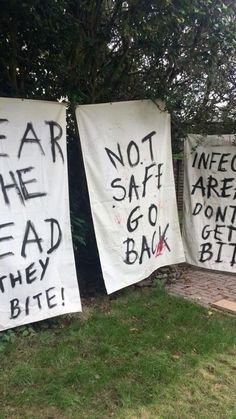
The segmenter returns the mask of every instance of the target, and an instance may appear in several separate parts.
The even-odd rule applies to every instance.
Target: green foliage
[[[51,99],[67,97],[70,103],[89,103],[150,97],[163,99],[172,116],[176,131],[188,121],[188,129],[192,126],[201,126],[207,122],[220,120],[232,121],[235,114],[235,8],[230,0],[194,0],[190,1],[182,0],[130,0],[126,2],[107,0],[25,0],[21,2],[14,0],[1,0],[0,64],[1,76],[0,91],[1,95]]]
[[[178,160],[182,161],[183,159],[183,152],[177,152],[179,153],[175,153],[174,152],[173,157],[174,160]]]
[[[11,329],[6,331],[0,332],[0,352],[3,351],[8,344],[14,344],[19,336],[26,337],[33,337],[35,334],[35,332],[31,325],[27,325],[25,326],[21,326],[16,329]]]
[[[26,326],[21,326],[17,328],[17,335],[19,335],[23,337],[33,337],[35,335],[35,331],[32,326],[28,325],[24,325]]]
[[[0,351],[2,351],[4,349],[5,345],[11,343],[11,344],[15,342],[16,336],[14,331],[10,330],[8,330],[8,331],[0,333]]]
[[[71,218],[72,234],[73,242],[76,248],[80,245],[86,245],[85,237],[87,228],[86,227],[86,221],[77,216],[73,213],[71,213]]]

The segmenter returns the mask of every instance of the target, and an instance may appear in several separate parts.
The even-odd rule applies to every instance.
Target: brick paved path
[[[180,278],[176,280],[176,282],[167,286],[167,288],[170,293],[180,295],[186,298],[195,300],[203,305],[208,306],[212,303],[224,298],[236,302],[236,274],[233,274],[199,268],[185,264],[181,266],[182,272]]]

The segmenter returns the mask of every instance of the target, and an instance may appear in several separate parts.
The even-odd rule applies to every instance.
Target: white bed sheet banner
[[[236,155],[235,136],[231,135],[217,136],[212,135],[204,137],[197,135],[191,135],[185,140],[184,179],[184,207],[183,238],[187,262],[191,264],[205,268],[224,271],[236,272]]]
[[[66,107],[58,103],[15,99],[0,98],[0,330],[6,329],[70,312],[80,311],[81,307],[71,238],[69,208],[66,141]]]
[[[184,254],[177,213],[172,161],[170,134],[170,115],[159,110],[156,104],[148,100],[105,104],[77,106],[76,114],[82,147],[96,237],[105,284],[108,294],[144,279],[159,267],[184,261]]]

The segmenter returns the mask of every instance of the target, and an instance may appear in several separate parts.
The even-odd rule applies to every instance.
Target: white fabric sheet
[[[81,306],[74,261],[70,227],[66,141],[66,111],[65,106],[58,103],[15,99],[0,98],[0,330],[6,329],[70,312],[81,311]]]
[[[86,172],[95,231],[102,269],[107,292],[110,293],[137,282],[147,277],[159,267],[184,261],[184,253],[179,229],[173,173],[170,134],[170,115],[160,110],[151,100],[78,106],[76,112]]]
[[[203,137],[199,135],[190,135],[185,142],[185,156],[184,165],[185,169],[184,188],[184,209],[183,238],[187,262],[191,264],[205,268],[224,271],[236,272],[236,157],[235,136],[231,135]]]

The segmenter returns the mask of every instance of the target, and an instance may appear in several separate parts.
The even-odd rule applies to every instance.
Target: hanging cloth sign
[[[235,136],[231,135],[217,136],[212,135],[204,137],[197,135],[190,135],[185,142],[184,175],[184,209],[183,238],[187,262],[191,264],[205,268],[224,271],[236,272],[236,148],[234,142]]]
[[[52,317],[62,314],[81,310],[81,306],[76,274],[71,237],[69,210],[66,140],[66,110],[64,105],[56,103],[28,100],[0,98],[0,330],[6,329]]]
[[[95,231],[102,269],[107,292],[110,293],[137,282],[147,277],[159,267],[184,261],[184,255],[178,220],[173,173],[170,134],[170,117],[168,113],[161,111],[157,105],[150,100],[105,104],[77,106],[76,114],[82,147]]]

